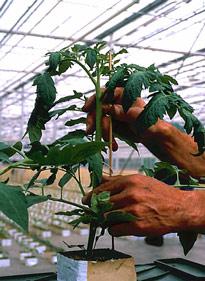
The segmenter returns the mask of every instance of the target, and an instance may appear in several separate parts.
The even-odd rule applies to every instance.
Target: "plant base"
[[[97,249],[92,251],[92,255],[87,256],[87,251],[71,251],[63,253],[59,253],[57,257],[57,280],[60,281],[106,281],[111,281],[115,280],[120,281],[136,281],[136,277],[135,264],[134,259],[130,256],[123,253],[108,249]]]

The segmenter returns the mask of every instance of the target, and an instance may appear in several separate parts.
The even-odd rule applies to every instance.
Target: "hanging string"
[[[109,176],[112,176],[113,172],[112,165],[113,160],[112,162],[112,141],[113,137],[112,130],[112,119],[110,115],[109,117]],[[109,70],[113,69],[112,68],[112,54],[110,50],[109,55]]]
[[[113,172],[112,165],[113,161],[112,160],[112,141],[113,137],[112,128],[112,119],[110,115],[109,117],[109,176],[112,176]],[[112,54],[110,50],[109,55],[109,70],[113,69],[112,68]],[[114,236],[110,236],[112,237],[112,245],[111,249],[113,250],[115,249],[114,240]]]

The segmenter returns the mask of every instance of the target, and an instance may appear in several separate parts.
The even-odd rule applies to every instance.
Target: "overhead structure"
[[[20,139],[25,131],[29,115],[33,107],[35,98],[35,89],[32,85],[33,77],[44,69],[45,54],[50,51],[59,50],[66,46],[72,46],[75,42],[91,45],[98,41],[106,41],[109,47],[115,51],[124,46],[129,52],[122,57],[122,61],[131,62],[144,66],[155,64],[162,72],[175,77],[179,84],[176,88],[177,92],[194,107],[196,116],[205,124],[205,112],[204,108],[205,100],[205,47],[204,43],[205,33],[205,0],[178,0],[174,1],[160,0],[145,0],[141,1],[111,0],[98,1],[94,0],[29,0],[25,1],[13,0],[0,0],[0,140],[13,142]],[[58,95],[72,93],[73,89],[84,92],[92,92],[92,86],[87,82],[83,73],[74,70],[58,79]],[[63,119],[59,118],[58,122],[52,122],[48,125],[50,129],[48,134],[44,137],[47,142],[61,135],[65,129]]]

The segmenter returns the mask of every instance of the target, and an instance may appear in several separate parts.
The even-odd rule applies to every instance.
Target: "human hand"
[[[135,128],[134,123],[139,115],[144,109],[145,103],[142,98],[137,98],[136,100],[126,113],[124,111],[122,105],[123,88],[116,88],[114,93],[113,104],[109,104],[103,103],[102,129],[102,133],[104,141],[109,141],[109,127],[110,125],[109,114],[112,118],[112,125],[114,134],[121,136],[134,142],[140,142],[140,136]],[[88,134],[92,134],[95,130],[95,118],[96,114],[95,109],[95,94],[88,99],[83,107],[83,110],[88,113],[86,123],[86,130]],[[113,138],[112,147],[113,151],[117,150],[118,146],[115,138]]]
[[[196,197],[194,191],[182,191],[161,182],[153,178],[138,174],[133,175],[112,177],[104,177],[104,182],[99,187],[95,188],[94,192],[99,193],[103,191],[110,191],[110,200],[113,204],[112,211],[119,211],[133,214],[136,218],[136,221],[118,224],[114,224],[109,227],[109,231],[112,235],[117,236],[135,235],[140,236],[161,235],[172,232],[178,232],[184,230],[190,230],[193,223],[192,219],[194,218],[196,210]],[[84,203],[88,203],[91,197],[92,193],[91,191],[83,200]]]

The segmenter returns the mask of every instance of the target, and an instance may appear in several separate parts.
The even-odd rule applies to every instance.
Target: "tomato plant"
[[[157,122],[158,118],[163,119],[166,113],[172,120],[177,112],[184,121],[184,129],[188,134],[193,133],[194,140],[198,143],[198,154],[202,154],[205,149],[205,129],[193,113],[193,108],[176,93],[173,88],[178,83],[174,78],[162,73],[153,65],[145,67],[134,64],[120,63],[119,56],[128,51],[124,49],[112,54],[113,59],[112,68],[109,67],[109,51],[106,51],[106,43],[100,42],[93,47],[77,44],[72,47],[63,49],[59,51],[48,53],[44,71],[36,76],[32,84],[36,89],[36,98],[34,108],[30,116],[25,134],[29,136],[29,150],[25,150],[20,141],[13,145],[0,142],[0,159],[7,165],[0,171],[1,175],[12,169],[31,169],[35,172],[30,181],[19,186],[13,186],[8,181],[0,182],[0,210],[25,230],[28,231],[28,208],[33,205],[48,200],[58,201],[74,206],[73,210],[58,214],[76,217],[69,223],[76,227],[81,223],[90,224],[90,233],[87,248],[89,252],[93,249],[96,236],[96,229],[101,226],[103,232],[111,220],[116,222],[124,220],[129,221],[136,219],[133,215],[114,212],[105,218],[104,213],[112,209],[112,205],[109,201],[109,193],[105,192],[92,196],[91,203],[89,207],[64,199],[63,194],[64,186],[73,178],[76,182],[82,195],[85,196],[85,188],[79,175],[81,166],[87,167],[90,174],[90,181],[93,189],[100,184],[102,175],[103,163],[102,151],[107,149],[108,144],[102,141],[101,119],[102,115],[102,101],[112,104],[115,88],[120,86],[124,88],[122,103],[125,112],[130,108],[137,97],[141,97],[143,91],[147,90],[149,100],[143,111],[137,119],[135,124],[138,131],[143,131]],[[67,112],[82,112],[82,108],[78,106],[78,101],[85,101],[86,96],[76,90],[58,99],[57,89],[53,78],[59,76],[76,66],[83,70],[93,85],[96,95],[96,132],[92,135],[87,135],[83,129],[70,132],[48,144],[41,143],[42,133],[46,129],[46,125],[51,119],[59,118]],[[60,191],[59,199],[51,195],[45,196],[43,191],[45,186],[53,184],[59,170],[64,173],[58,183]],[[66,120],[65,126],[71,127],[76,124],[85,123],[85,116]],[[42,189],[42,195],[36,195],[30,190],[38,183]],[[44,170],[50,170],[50,176],[45,180],[39,180],[39,177]],[[104,94],[101,89],[102,77],[107,79]],[[13,154],[18,154],[21,159],[13,164],[12,159]],[[137,145],[124,138],[123,140],[137,149]]]

